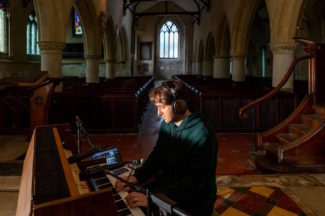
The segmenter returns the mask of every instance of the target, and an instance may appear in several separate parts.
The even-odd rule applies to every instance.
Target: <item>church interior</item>
[[[149,100],[148,94],[152,88],[164,80],[175,79],[183,83],[187,91],[187,102],[191,112],[203,112],[215,127],[218,146],[216,178],[217,182],[217,195],[213,215],[284,215],[325,215],[325,86],[321,86],[325,79],[325,1],[320,0],[0,0],[0,215],[50,215],[60,215],[58,205],[71,209],[65,215],[80,215],[80,205],[99,210],[95,215],[109,207],[102,206],[100,200],[112,196],[110,191],[84,192],[82,182],[76,175],[78,167],[67,162],[68,155],[89,151],[94,145],[102,148],[118,147],[124,161],[146,159],[155,145],[162,119],[157,115],[157,109]],[[55,190],[55,177],[60,159],[66,179],[69,190],[73,180],[78,187],[75,195],[47,195],[41,189],[37,192],[37,182],[51,191]],[[42,142],[45,149],[48,142],[57,145],[58,161],[52,162],[51,169],[44,167],[52,153],[45,157],[36,148]],[[105,215],[137,215],[133,213],[112,212],[115,208]],[[41,166],[46,175],[34,170]],[[92,165],[91,161],[83,161],[83,165]],[[48,127],[54,142],[48,137]]]

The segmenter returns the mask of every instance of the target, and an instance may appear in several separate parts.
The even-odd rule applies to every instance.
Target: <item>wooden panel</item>
[[[35,131],[34,131],[25,157],[22,174],[19,191],[17,206],[16,212],[16,216],[28,216],[31,214],[32,208],[32,199],[33,177],[33,171],[34,149],[34,143]]]
[[[75,197],[71,197],[54,201],[52,202],[42,204],[35,207],[34,212],[34,216],[59,216],[57,215],[64,216],[117,216],[117,209],[115,205],[112,193],[110,189],[107,189],[96,192],[93,192]]]
[[[79,192],[77,186],[75,182],[72,174],[67,160],[63,149],[62,144],[57,128],[53,128],[53,131],[59,154],[60,156],[63,169],[67,183],[69,188],[70,194],[71,196],[75,196],[79,195]]]

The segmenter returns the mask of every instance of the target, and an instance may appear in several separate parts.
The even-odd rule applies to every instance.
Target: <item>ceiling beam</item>
[[[197,6],[197,10],[195,11],[176,11],[178,12],[170,11],[168,9],[168,3],[173,1],[163,0],[123,0],[123,12],[125,16],[126,10],[128,10],[129,9],[134,16],[136,20],[144,16],[163,16],[174,15],[172,16],[181,15],[189,15],[193,17],[199,25],[202,10],[206,7],[208,11],[210,8],[210,0],[192,0],[195,5]],[[136,10],[137,6],[141,3],[145,3],[146,2],[165,2],[165,4],[164,11],[158,12],[136,12]]]

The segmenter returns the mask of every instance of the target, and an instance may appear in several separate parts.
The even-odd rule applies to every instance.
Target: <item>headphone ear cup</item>
[[[185,114],[185,113],[187,109],[187,105],[185,101],[181,99],[175,99],[177,100],[173,100],[172,105],[173,112],[177,114]]]

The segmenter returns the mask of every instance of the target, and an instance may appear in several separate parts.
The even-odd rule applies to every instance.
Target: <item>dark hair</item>
[[[182,99],[186,101],[186,92],[185,94],[186,89],[185,87],[180,81],[176,80],[166,80],[168,81],[163,81],[159,86],[155,87],[150,91],[149,96],[150,100],[155,103],[162,103],[167,105],[171,105],[174,98],[173,94],[171,90],[175,92],[174,94],[177,100],[178,99]]]

